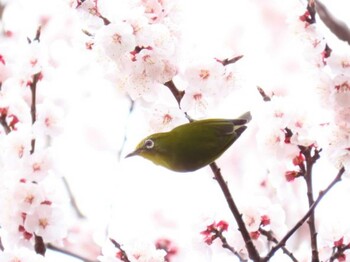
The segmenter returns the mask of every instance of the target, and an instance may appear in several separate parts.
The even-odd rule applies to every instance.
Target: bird
[[[154,164],[159,165],[176,172],[192,172],[212,163],[224,153],[241,135],[247,128],[246,124],[251,120],[250,112],[247,112],[236,119],[221,119],[217,118],[211,119],[198,120],[178,126],[168,132],[154,133],[141,140],[133,152],[129,153],[124,157],[140,156],[153,162]]]

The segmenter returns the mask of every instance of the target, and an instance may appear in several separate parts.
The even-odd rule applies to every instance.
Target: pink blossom
[[[36,208],[35,212],[27,216],[25,220],[24,225],[27,231],[32,232],[39,236],[43,237],[45,242],[51,242],[59,240],[63,238],[66,233],[63,225],[64,223],[61,210],[53,205],[42,204]]]

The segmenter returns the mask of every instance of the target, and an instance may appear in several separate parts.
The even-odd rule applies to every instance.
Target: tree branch
[[[115,240],[111,238],[110,239],[110,240],[113,244],[120,252],[121,253],[117,254],[118,258],[122,261],[126,262],[130,262],[130,261],[126,253],[122,248],[120,244]]]
[[[242,216],[237,207],[233,199],[226,182],[223,178],[220,170],[216,164],[215,162],[214,162],[210,164],[211,169],[214,174],[214,176],[218,183],[223,193],[231,211],[237,223],[239,231],[240,231],[245,243],[246,248],[250,259],[254,261],[260,261],[260,256],[252,240],[248,231],[242,218]]]
[[[314,149],[314,154],[312,157],[311,152],[313,146],[308,146],[310,147],[299,147],[301,148],[301,152],[304,156],[306,165],[305,166],[305,172],[303,176],[306,182],[307,188],[307,196],[308,200],[309,208],[314,204],[313,187],[312,178],[312,170],[313,166],[319,157],[319,151],[316,149]],[[318,262],[319,260],[318,252],[317,237],[317,233],[315,223],[315,218],[314,209],[310,214],[310,216],[308,222],[311,242],[312,254],[312,262]]]
[[[341,246],[337,247],[333,247],[333,252],[330,258],[327,260],[326,261],[332,262],[336,260],[341,261],[345,261],[346,255],[343,253],[347,250],[350,249],[350,245],[348,244],[342,244]]]
[[[271,97],[267,95],[263,89],[261,87],[257,86],[257,89],[261,96],[262,96],[263,100],[263,101],[267,102],[271,101]]]
[[[121,145],[119,150],[118,153],[118,160],[122,159],[121,158],[121,155],[123,152],[127,139],[127,123],[124,127],[124,135],[122,145]],[[130,104],[129,109],[128,118],[130,117],[134,109],[135,104],[134,99],[133,101],[129,95],[128,99],[129,97]]]
[[[44,256],[45,256],[46,251],[46,247],[42,237],[40,236],[35,235],[35,240],[34,249],[36,253],[41,255]]]
[[[5,132],[5,134],[9,134],[11,131],[11,129],[8,124],[6,120],[7,117],[7,113],[1,113],[0,116],[0,123],[2,126]]]
[[[315,0],[316,6],[316,10],[320,18],[323,22],[330,30],[336,37],[343,41],[346,41],[349,45],[350,43],[350,30],[348,26],[342,21],[341,21],[332,15],[331,13],[323,3],[317,0]]]
[[[1,236],[0,239],[0,250],[3,251],[4,251],[4,247],[2,243]]]
[[[4,6],[1,2],[0,5],[0,19],[1,21],[4,9]]]
[[[246,248],[249,256],[253,261],[260,261],[260,256],[252,240],[243,220],[242,216],[237,207],[233,199],[229,189],[226,182],[223,178],[219,169],[215,162],[214,162],[209,165],[214,175],[214,177],[217,181],[223,193],[231,211],[235,219],[238,226],[239,231],[240,231],[245,243]],[[178,103],[180,109],[181,98],[182,99],[185,93],[184,91],[179,91],[172,80],[165,83],[164,85],[168,87],[171,92]],[[235,62],[239,60],[242,56],[237,57],[226,61],[227,64]],[[190,122],[192,121],[191,117],[184,113]]]
[[[41,72],[37,72],[39,73],[34,74],[32,80],[30,84],[31,96],[32,94],[31,101],[31,112],[32,124],[34,124],[36,120],[36,94],[37,84],[41,77]],[[35,150],[35,139],[33,138],[31,142],[31,149],[30,153],[33,154]]]
[[[63,249],[58,247],[51,244],[48,244],[47,247],[48,249],[59,252],[66,255],[82,260],[84,262],[98,262],[97,260],[93,260],[87,259],[70,251],[66,250]]]
[[[278,240],[274,237],[272,232],[270,231],[264,230],[264,229],[260,227],[259,230],[260,233],[267,238],[267,240],[276,244],[278,244]],[[294,257],[293,253],[289,251],[286,247],[282,246],[281,248],[286,255],[290,257],[292,261],[297,262],[299,261]]]
[[[235,250],[232,246],[228,244],[227,239],[223,236],[222,232],[218,232],[218,236],[220,239],[222,243],[222,247],[229,250],[230,251],[235,255],[238,257],[241,262],[246,261],[248,261],[242,257],[239,253],[239,252]]]
[[[65,177],[62,177],[62,180],[69,197],[71,204],[76,214],[79,219],[83,219],[86,218],[84,214],[81,211],[76,202],[75,198],[71,189],[68,182]]]
[[[221,60],[217,59],[217,61],[223,64],[224,66],[235,63],[242,58],[243,58],[243,55],[239,55],[230,59],[226,58],[227,59]]]
[[[310,18],[306,21],[310,24],[312,24],[316,22],[316,11],[315,0],[308,0],[307,11],[309,12]]]
[[[163,84],[167,87],[168,87],[171,92],[176,100],[178,104],[179,108],[181,108],[180,105],[182,99],[185,93],[185,91],[181,90],[181,91],[177,89],[177,88],[172,80],[169,81]]]
[[[273,247],[270,251],[262,260],[262,262],[267,262],[275,253],[277,251],[285,245],[287,241],[304,223],[309,217],[321,200],[337,182],[341,181],[342,176],[345,171],[344,167],[342,167],[338,172],[338,173],[333,180],[327,187],[327,188],[320,192],[317,198],[307,212],[296,224],[280,241],[277,245]]]

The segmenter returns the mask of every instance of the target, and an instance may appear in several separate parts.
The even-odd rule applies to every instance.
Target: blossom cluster
[[[300,15],[295,14],[289,22],[289,29],[301,51],[303,55],[303,60],[300,66],[305,71],[308,78],[298,84],[302,86],[269,91],[267,95],[261,92],[265,97],[265,101],[257,106],[252,116],[257,120],[257,139],[258,147],[267,170],[266,178],[260,186],[266,189],[269,196],[277,197],[279,203],[276,205],[284,210],[283,214],[289,212],[291,199],[296,203],[300,201],[297,197],[301,192],[301,182],[296,178],[309,176],[313,174],[305,174],[305,165],[321,157],[324,163],[332,165],[338,169],[345,167],[345,174],[349,174],[349,124],[348,80],[349,76],[349,56],[345,53],[349,51],[349,47],[345,46],[341,49],[332,49],[332,44],[328,43],[315,18],[304,6],[300,5],[297,9]],[[347,256],[343,253],[347,248],[347,243],[344,244],[343,239],[347,239],[348,232],[341,222],[331,230],[327,227],[338,223],[326,225],[320,234],[321,255],[323,259],[330,257],[335,249],[339,251],[339,261]],[[261,216],[258,212],[253,221],[259,224]],[[327,224],[327,218],[320,217],[317,222]],[[322,183],[325,177],[315,176],[318,183]],[[272,232],[282,232],[286,230],[284,223],[282,220],[283,228]],[[294,182],[290,185],[285,182]],[[257,234],[253,236],[261,236]]]
[[[61,178],[55,173],[54,156],[51,146],[51,141],[61,133],[63,126],[64,109],[60,103],[56,88],[59,75],[55,73],[60,64],[60,58],[55,57],[54,46],[60,42],[64,44],[66,39],[60,36],[60,32],[53,33],[57,28],[58,17],[53,10],[41,2],[12,1],[8,3],[4,9],[1,24],[0,47],[0,125],[0,159],[1,165],[0,202],[1,212],[0,216],[2,252],[0,253],[1,261],[21,261],[25,259],[29,261],[44,261],[45,243],[60,243],[66,235],[67,227],[65,223],[64,209],[66,208],[66,200],[61,190],[62,183]],[[41,6],[33,13],[27,13],[22,18],[29,23],[20,27],[16,19],[22,15],[23,8],[28,8],[31,4]],[[62,10],[69,10],[55,0],[54,5]]]
[[[167,253],[166,251],[155,247],[157,246],[150,243],[146,243],[137,240],[132,243],[123,245],[122,247],[118,248],[109,241],[104,246],[102,250],[102,256],[98,257],[101,262],[120,262],[118,261],[142,262],[146,261],[161,262],[169,261],[170,260],[165,260]]]
[[[181,2],[168,0],[142,0],[120,1],[96,0],[32,0],[1,1],[0,44],[0,212],[1,261],[21,260],[24,256],[27,260],[39,261],[45,259],[33,251],[40,237],[44,243],[58,243],[65,237],[67,230],[63,209],[65,200],[60,190],[61,181],[56,171],[56,157],[52,144],[62,133],[68,110],[80,99],[92,99],[105,91],[107,86],[124,98],[128,98],[136,104],[135,108],[142,111],[147,128],[157,131],[167,130],[181,123],[188,122],[187,115],[196,119],[215,113],[230,95],[239,89],[237,80],[240,76],[240,59],[251,62],[249,45],[257,40],[240,43],[249,51],[243,55],[230,49],[232,57],[196,57],[192,51],[182,49],[181,14]],[[246,197],[242,209],[242,218],[259,252],[267,252],[266,242],[273,237],[282,238],[291,222],[290,214],[303,205],[298,194],[304,189],[297,178],[305,176],[306,152],[318,155],[338,168],[344,167],[347,174],[350,167],[350,63],[349,48],[344,48],[345,52],[334,49],[324,36],[310,11],[302,3],[296,3],[288,21],[287,37],[299,47],[295,60],[281,65],[303,73],[301,79],[291,80],[282,79],[277,88],[269,83],[259,89],[264,98],[250,104],[253,118],[248,129],[254,137],[251,142],[258,165],[249,165],[254,172],[264,176],[263,182],[251,177],[249,188],[255,183],[262,189],[259,194]],[[155,244],[147,242],[123,243],[120,249],[109,240],[103,245],[100,260],[105,262],[120,261],[136,261],[170,261],[180,253],[168,238],[161,238]],[[325,259],[336,249],[339,260],[346,259],[345,251],[349,245],[349,233],[344,221],[336,228],[324,228],[319,232],[321,252]],[[218,238],[225,242],[238,233],[225,219],[210,224],[202,233],[205,244],[211,245]],[[91,125],[101,124],[100,128],[107,129],[110,122],[118,121],[119,115],[111,117],[97,114]],[[248,75],[244,82],[246,91],[255,80],[255,71],[248,70]],[[260,2],[261,9],[276,10],[265,2]],[[246,256],[243,242],[238,244],[238,251]],[[259,96],[256,86],[254,82],[254,95]],[[197,214],[192,217],[197,221],[201,215]],[[92,112],[99,106],[91,104]],[[255,99],[253,94],[245,100]],[[226,112],[231,113],[231,103]]]

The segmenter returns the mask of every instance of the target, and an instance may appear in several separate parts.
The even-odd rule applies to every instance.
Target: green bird
[[[127,157],[138,155],[143,157],[151,161],[156,165],[160,165],[173,171],[180,172],[189,172],[194,171],[212,163],[228,149],[247,128],[246,124],[250,121],[251,117],[249,111],[237,119],[210,119],[194,121],[177,127],[168,132],[156,133],[144,138],[137,146],[135,150],[126,156]]]

